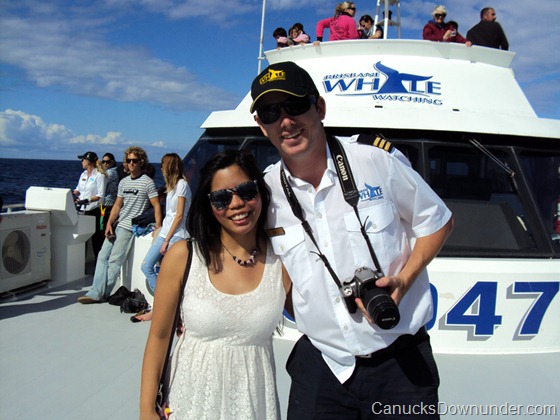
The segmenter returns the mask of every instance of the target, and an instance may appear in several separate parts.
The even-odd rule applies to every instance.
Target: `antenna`
[[[397,26],[397,36],[399,40],[401,37],[401,30],[400,7],[400,0],[377,0],[376,14],[374,20],[374,26],[377,26],[379,24],[383,24],[383,39],[387,39],[388,35],[388,26]],[[389,8],[389,6],[396,6],[397,14],[397,18],[396,22],[392,20],[392,12]],[[383,19],[379,20],[379,14],[382,4],[384,9],[383,12]]]
[[[264,33],[265,14],[266,8],[266,0],[263,0],[261,24],[260,43],[259,48],[258,65],[258,69],[257,74],[260,74],[261,70],[261,64],[264,59],[265,61],[265,57],[263,55]]]

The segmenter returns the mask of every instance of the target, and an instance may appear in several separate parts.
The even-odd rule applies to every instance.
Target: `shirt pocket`
[[[360,217],[363,224],[365,222],[366,231],[383,272],[385,273],[390,265],[399,255],[399,247],[398,247],[400,235],[399,220],[393,205],[389,202],[385,202],[368,207],[359,208]],[[369,255],[366,241],[362,234],[359,221],[354,211],[352,211],[344,215],[345,222],[349,235],[351,246],[354,252],[358,255],[363,254],[364,251]]]
[[[309,253],[307,249],[305,238],[306,233],[301,225],[296,225],[289,227],[283,227],[284,234],[269,238],[275,254],[280,257],[290,276],[294,287],[306,302],[310,294],[309,289],[306,285],[308,285],[313,274]]]

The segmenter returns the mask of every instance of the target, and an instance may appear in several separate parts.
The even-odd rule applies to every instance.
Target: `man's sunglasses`
[[[247,181],[240,184],[233,188],[217,190],[208,194],[208,197],[212,205],[218,210],[220,210],[230,205],[234,194],[238,195],[245,202],[255,199],[258,194],[258,190],[257,179],[252,181]]]
[[[139,159],[135,158],[131,158],[133,159],[126,159],[126,163],[130,164],[131,163],[137,164],[139,161]]]
[[[113,162],[110,160],[102,160],[103,165],[104,164],[109,164]]]
[[[316,104],[316,98],[312,95],[301,98],[296,98],[287,100],[281,103],[266,105],[257,108],[257,114],[260,120],[264,124],[271,124],[275,122],[280,118],[282,108],[289,116],[297,116],[305,113],[310,109],[312,105]]]
[[[435,14],[434,16],[437,18],[446,17],[446,14]]]

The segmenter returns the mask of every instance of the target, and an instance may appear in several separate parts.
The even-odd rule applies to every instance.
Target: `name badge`
[[[276,228],[267,229],[266,228],[265,233],[268,237],[273,237],[278,236],[285,235],[285,231],[284,231],[283,227],[278,227]]]

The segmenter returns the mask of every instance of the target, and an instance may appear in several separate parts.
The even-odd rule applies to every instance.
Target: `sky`
[[[48,0],[0,0],[0,158],[56,159],[71,160],[91,149],[99,155],[111,151],[119,161],[125,149],[133,144],[145,148],[151,161],[158,162],[163,154],[174,152],[183,157],[204,131],[200,127],[211,111],[234,108],[249,90],[253,79],[257,74],[263,0]],[[510,51],[516,52],[512,67],[518,81],[539,117],[560,119],[560,38],[560,1],[494,0],[490,3],[476,0],[448,0],[445,4],[448,11],[447,20],[457,20],[461,35],[479,21],[480,8],[493,6],[510,42]],[[267,0],[264,33],[264,51],[276,48],[272,33],[279,26],[287,28],[300,21],[313,40],[317,21],[333,15],[337,1],[315,0]],[[421,39],[422,28],[431,17],[431,11],[437,3],[419,0],[401,0],[402,38]],[[376,1],[356,0],[356,19],[365,14],[375,15]],[[389,37],[396,38],[396,28],[390,28]]]

